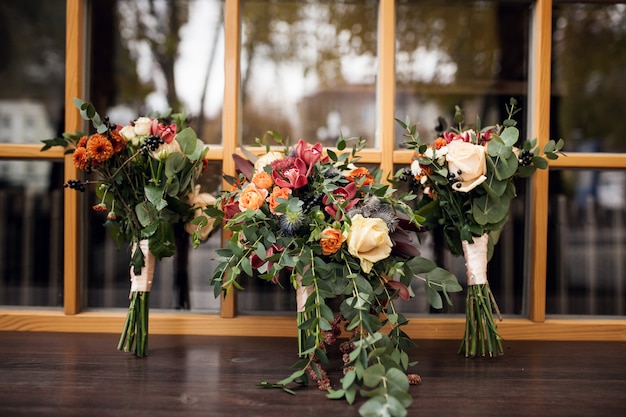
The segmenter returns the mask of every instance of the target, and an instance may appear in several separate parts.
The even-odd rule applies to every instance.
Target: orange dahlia
[[[89,139],[87,143],[87,151],[90,158],[99,163],[103,162],[111,158],[114,153],[114,149],[112,144],[110,140],[105,136],[101,134],[93,134]]]
[[[85,171],[89,169],[90,163],[88,154],[86,148],[80,147],[81,148],[76,148],[73,154],[73,162],[75,167],[79,169]]]
[[[350,181],[353,182],[360,178],[364,178],[363,185],[367,185],[374,184],[375,180],[369,172],[367,168],[363,167],[352,169],[346,178]]]
[[[78,147],[76,148],[85,148],[88,140],[89,139],[88,136],[82,136],[79,140],[76,146]]]
[[[126,141],[120,134],[117,130],[111,130],[109,133],[110,138],[113,148],[114,153],[118,153],[120,152],[126,148]]]

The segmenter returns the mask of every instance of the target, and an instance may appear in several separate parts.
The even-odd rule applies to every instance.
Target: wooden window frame
[[[531,234],[530,305],[528,318],[507,318],[498,325],[504,340],[617,340],[626,341],[626,319],[593,317],[571,319],[566,316],[546,317],[547,212],[548,207],[548,170],[537,172],[531,183],[532,212],[530,230]],[[10,331],[98,332],[117,333],[122,327],[125,313],[81,311],[80,255],[80,232],[78,195],[68,189],[64,193],[65,212],[64,217],[64,311],[6,308],[0,311],[0,330]],[[220,315],[160,313],[151,313],[150,332],[156,334],[279,336],[296,336],[295,318],[288,316],[237,316],[236,297],[230,296],[223,300]],[[393,164],[409,164],[410,152],[394,149],[395,49],[395,0],[379,0],[379,74],[377,88],[377,124],[382,149],[362,152],[362,160],[367,163],[378,163],[385,172],[393,172]],[[223,158],[236,151],[240,130],[240,27],[241,5],[239,0],[224,0],[225,26],[224,101],[222,125],[224,140],[222,146],[211,146],[209,159],[222,161],[224,172],[232,174],[235,168],[231,158]],[[529,101],[531,105],[530,132],[542,144],[549,139],[552,12],[553,0],[536,0],[532,14],[533,24],[531,40],[531,70]],[[73,97],[84,97],[84,28],[86,0],[67,0],[65,108],[73,108]],[[405,330],[415,339],[457,339],[462,337],[465,319],[461,317],[414,317]],[[626,154],[591,154],[575,153],[551,163],[552,168],[579,168],[626,169]],[[51,150],[42,155],[39,145],[0,145],[0,159],[65,159],[64,175],[66,179],[77,177],[77,170],[61,150]],[[72,131],[83,128],[78,112],[67,112],[65,116],[65,131]]]

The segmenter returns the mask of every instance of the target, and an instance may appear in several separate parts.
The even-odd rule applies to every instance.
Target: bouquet
[[[548,168],[548,160],[557,158],[564,144],[563,139],[556,142],[551,140],[545,145],[541,155],[536,139],[526,141],[518,149],[519,133],[513,116],[519,109],[514,98],[506,107],[508,118],[500,125],[481,128],[479,118],[474,128],[465,128],[462,110],[457,105],[454,119],[455,127],[445,131],[431,144],[425,144],[420,141],[415,125],[411,125],[410,120],[395,120],[404,128],[408,147],[415,151],[411,168],[399,172],[400,177],[411,178],[414,185],[424,193],[417,212],[426,216],[425,226],[429,228],[442,227],[445,241],[452,254],[464,254],[467,271],[466,322],[465,334],[459,349],[467,358],[478,355],[493,357],[503,354],[502,344],[493,315],[493,311],[501,319],[497,304],[490,289],[487,277],[487,264],[502,229],[507,222],[510,202],[516,196],[515,179],[529,177],[538,169]]]
[[[91,104],[75,98],[75,105],[80,111],[82,118],[91,122],[96,133],[87,135],[80,132],[63,134],[61,138],[44,140],[42,151],[54,146],[63,146],[72,156],[74,165],[83,172],[97,176],[94,180],[70,180],[63,186],[83,192],[89,184],[97,185],[96,194],[100,201],[92,210],[107,213],[105,225],[119,246],[129,241],[131,250],[130,265],[131,285],[129,310],[118,346],[119,350],[130,351],[140,357],[147,355],[149,296],[153,278],[154,260],[174,255],[176,251],[173,225],[182,223],[192,237],[195,246],[207,237],[215,222],[202,210],[216,201],[210,194],[200,193],[200,187],[196,182],[203,169],[207,149],[192,129],[185,126],[185,114],[166,114],[141,117],[124,127],[109,122],[108,118],[102,119]]]
[[[409,321],[393,306],[397,298],[407,300],[413,295],[412,280],[417,277],[424,281],[429,301],[436,307],[442,308],[442,295],[448,299],[448,292],[462,290],[454,276],[420,255],[414,244],[412,233],[419,229],[421,218],[414,213],[408,203],[414,196],[396,197],[394,189],[380,181],[380,172],[371,173],[364,167],[357,166],[358,154],[365,142],[358,139],[351,152],[345,151],[347,139],[339,137],[336,151],[302,140],[290,148],[277,133],[270,132],[256,143],[265,145],[265,152],[258,156],[245,149],[242,156],[234,155],[239,176],[227,178],[233,189],[224,191],[208,214],[225,220],[224,227],[233,233],[225,248],[218,251],[219,263],[212,276],[216,296],[242,287],[240,277],[245,275],[294,288],[297,301],[298,352],[301,359],[294,366],[295,372],[277,383],[263,382],[262,387],[279,388],[294,393],[287,385],[294,383],[306,385],[311,378],[332,399],[344,398],[352,405],[358,393],[369,399],[359,408],[362,415],[404,415],[412,400],[408,392],[410,382],[418,382],[419,376],[406,373],[410,364],[407,350],[415,346],[402,328]],[[348,338],[339,346],[344,364],[340,388],[333,389],[324,367],[328,362],[327,350],[342,334]],[[340,302],[339,311],[333,311],[327,302],[334,299]],[[280,145],[278,151],[268,145],[269,135]]]

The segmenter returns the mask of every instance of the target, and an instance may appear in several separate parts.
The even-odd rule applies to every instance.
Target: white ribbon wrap
[[[313,286],[302,286],[301,281],[301,277],[299,274],[296,279],[298,286],[296,289],[297,312],[305,312],[305,305],[308,298],[313,292],[314,290]]]
[[[155,259],[153,254],[149,251],[148,240],[141,240],[139,243],[139,248],[143,251],[145,265],[142,268],[139,275],[135,275],[133,271],[133,267],[130,268],[131,294],[134,292],[150,292],[152,284],[154,273]],[[136,243],[133,247],[132,252],[134,253],[136,247]]]
[[[473,237],[473,243],[469,243],[468,241],[462,241],[462,246],[464,254],[467,277],[467,285],[478,285],[487,283],[487,265],[488,243],[489,238],[488,234],[484,234],[480,237]]]

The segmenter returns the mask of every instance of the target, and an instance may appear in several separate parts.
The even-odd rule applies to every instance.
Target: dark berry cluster
[[[80,180],[75,179],[71,179],[66,182],[68,183],[63,184],[64,188],[68,188],[73,189],[77,191],[83,192],[86,190],[85,183]]]
[[[401,172],[399,176],[400,181],[405,181],[409,182],[409,186],[414,189],[418,189],[420,185],[418,180],[412,175],[412,172],[410,168],[404,168]]]
[[[519,164],[522,166],[527,166],[531,164],[532,162],[532,158],[534,157],[534,153],[532,151],[528,150],[523,150],[520,152],[519,159]]]
[[[116,124],[111,122],[108,116],[107,115],[104,119],[104,124],[110,132],[111,131],[116,129]]]
[[[323,194],[317,194],[317,195],[309,197],[310,198],[305,199],[304,203],[303,210],[306,213],[310,212],[313,207],[317,205],[320,205],[323,198]]]
[[[458,169],[456,173],[454,173],[450,172],[447,177],[448,180],[452,185],[453,186],[457,188],[461,188],[462,186],[461,182],[459,181],[463,180],[461,178],[462,171]]]
[[[141,148],[141,152],[145,157],[147,155],[149,151],[156,151],[159,147],[160,145],[164,143],[164,140],[160,137],[153,135],[145,139],[144,143]]]

